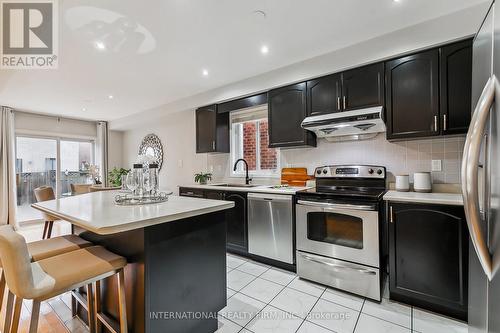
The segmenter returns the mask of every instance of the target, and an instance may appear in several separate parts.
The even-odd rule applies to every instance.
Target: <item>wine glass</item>
[[[136,190],[138,185],[136,180],[136,176],[135,178],[134,175],[132,171],[131,171],[127,174],[126,179],[126,185],[129,190],[134,194],[135,190]]]
[[[152,180],[148,172],[144,174],[143,184],[143,188],[146,193],[149,193],[150,198],[151,196],[151,192],[153,188],[153,184],[151,180]]]

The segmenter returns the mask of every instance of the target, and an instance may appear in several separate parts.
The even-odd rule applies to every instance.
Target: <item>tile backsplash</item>
[[[412,182],[414,172],[430,172],[432,160],[441,160],[442,171],[432,173],[434,183],[459,183],[462,154],[465,140],[465,136],[394,142],[390,142],[385,139],[385,135],[381,134],[371,140],[338,142],[330,142],[320,139],[317,148],[281,149],[280,154],[281,167],[308,167],[308,173],[312,174],[317,166],[344,164],[368,164],[384,166],[388,169],[388,180],[393,182],[396,174],[409,174]],[[208,155],[208,166],[213,167],[214,179],[221,180],[231,177],[230,154],[221,155]]]

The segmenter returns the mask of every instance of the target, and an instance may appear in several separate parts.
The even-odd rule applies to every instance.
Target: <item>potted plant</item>
[[[205,173],[201,172],[195,174],[195,182],[200,184],[201,185],[206,185],[208,180],[209,181],[212,180],[212,174],[210,173]]]
[[[118,168],[114,167],[111,171],[108,172],[110,185],[111,184],[117,187],[122,186],[122,176],[127,175],[130,170],[131,169]]]

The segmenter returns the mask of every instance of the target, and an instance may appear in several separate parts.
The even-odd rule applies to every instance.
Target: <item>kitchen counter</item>
[[[138,206],[120,206],[115,204],[114,199],[116,191],[90,193],[32,204],[33,207],[85,229],[79,236],[97,245],[101,245],[113,252],[126,258],[125,276],[126,302],[130,332],[140,333],[171,332],[215,332],[218,326],[217,313],[226,306],[227,281],[226,276],[226,210],[234,207],[235,203],[231,201],[200,199],[186,197],[170,196],[168,202]],[[110,321],[111,326],[116,325],[117,320],[116,315],[119,311],[117,289],[112,280],[106,279],[101,282],[101,310]],[[171,313],[202,313],[210,316],[162,317],[156,316]],[[85,309],[76,302],[75,313],[82,318],[86,318]]]
[[[306,187],[308,186],[298,187],[293,186],[282,188],[272,188],[272,185],[257,185],[253,187],[246,187],[244,186],[240,187],[216,186],[219,184],[227,184],[225,183],[216,183],[212,184],[202,185],[196,184],[184,185],[178,186],[185,188],[201,189],[210,190],[227,191],[242,192],[261,193],[280,194],[285,194],[292,195],[299,191],[308,189],[313,188],[312,186]]]
[[[71,223],[91,232],[102,235],[123,232],[196,216],[227,209],[234,207],[234,202],[204,199],[202,200],[172,195],[167,202],[155,204],[136,206],[120,206],[115,204],[114,197],[118,195],[116,191],[100,191],[69,197],[41,202],[32,204],[32,207]]]
[[[390,190],[384,195],[383,199],[386,201],[407,202],[418,203],[437,204],[452,205],[463,206],[463,201],[462,194],[456,193],[429,193],[407,192],[399,192],[394,190]]]

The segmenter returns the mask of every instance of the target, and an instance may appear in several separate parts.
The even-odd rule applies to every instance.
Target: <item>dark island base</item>
[[[217,314],[226,304],[226,225],[224,212],[217,212],[126,232],[103,236],[86,231],[82,232],[80,236],[127,258],[128,262],[125,272],[127,315],[130,332],[177,332],[210,333],[217,330]],[[118,300],[116,278],[112,277],[101,282],[101,316],[110,319],[112,327],[116,325],[118,317]],[[86,309],[74,300],[74,313],[86,322]],[[112,332],[104,324],[101,332]]]

